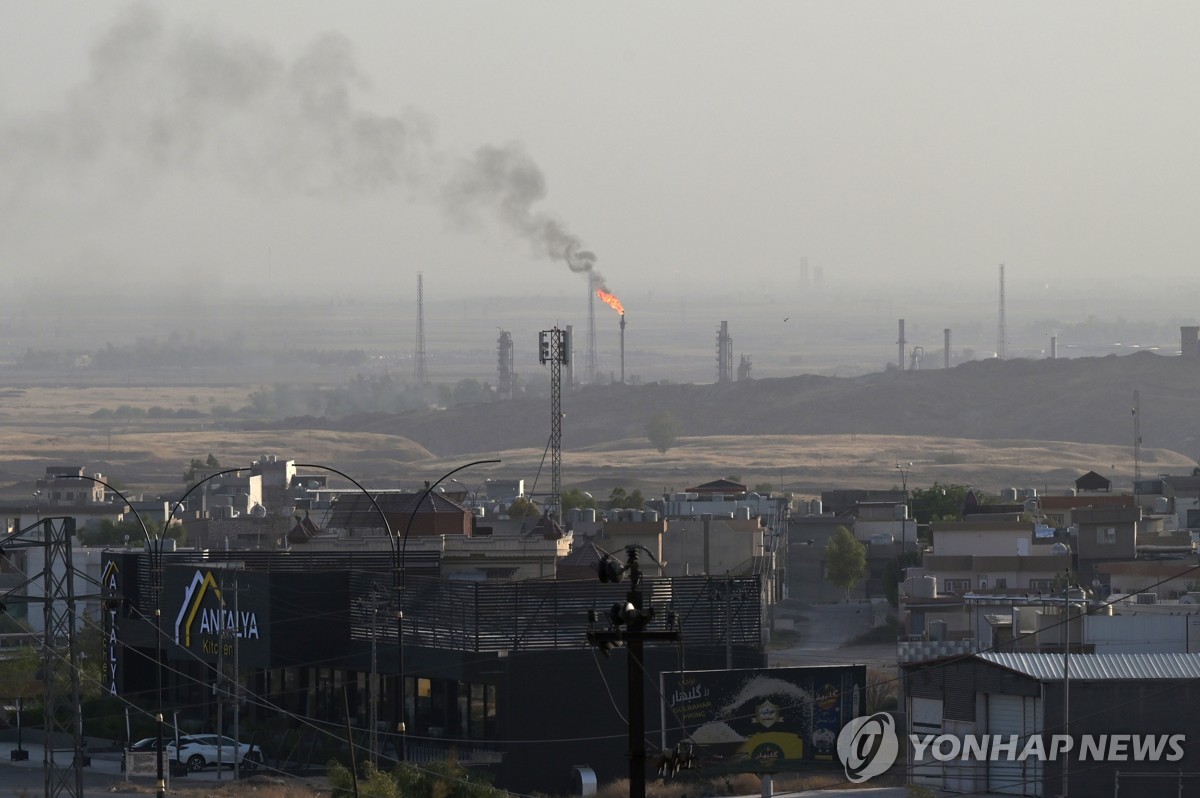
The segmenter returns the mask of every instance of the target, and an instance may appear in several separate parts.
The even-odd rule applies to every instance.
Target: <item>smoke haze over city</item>
[[[827,283],[875,280],[992,285],[997,264],[1009,263],[1012,280],[1058,293],[1141,274],[1156,282],[1191,279],[1197,209],[1196,113],[1185,99],[1200,70],[1190,37],[1200,12],[1188,4],[907,4],[671,3],[338,6],[319,3],[182,3],[169,6],[49,3],[9,6],[0,40],[0,167],[5,173],[1,251],[10,288],[32,287],[47,270],[78,276],[96,270],[121,283],[205,283],[216,290],[350,293],[348,282],[408,292],[419,269],[484,293],[524,295],[572,291],[571,253],[592,251],[611,291],[632,296],[737,285],[731,296],[802,286],[801,263]]]

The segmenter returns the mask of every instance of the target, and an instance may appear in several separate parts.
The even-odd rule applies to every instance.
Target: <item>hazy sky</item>
[[[412,292],[417,271],[444,290],[537,294],[575,291],[591,263],[618,297],[689,287],[749,296],[799,286],[802,256],[831,283],[978,279],[983,291],[994,291],[997,264],[1005,261],[1012,284],[1069,291],[1080,281],[1114,282],[1123,274],[1161,285],[1194,275],[1200,234],[1200,120],[1195,87],[1200,85],[1200,4],[1192,2],[604,2],[411,2],[185,1],[157,4],[0,0],[0,283],[20,289],[102,268],[97,283],[204,283],[230,290]]]

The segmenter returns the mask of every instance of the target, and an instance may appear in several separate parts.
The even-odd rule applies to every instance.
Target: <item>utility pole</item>
[[[368,686],[369,695],[368,708],[368,755],[371,762],[377,765],[379,752],[378,727],[379,684],[377,647],[379,614],[381,610],[394,608],[393,602],[383,596],[377,584],[369,597],[361,600],[360,606],[370,615],[370,672]]]
[[[1000,264],[999,269],[999,304],[997,334],[997,357],[1002,360],[1007,358],[1006,310],[1005,307],[1005,268],[1004,264]]]
[[[897,463],[896,468],[901,471],[902,477],[902,488],[904,495],[904,513],[901,519],[902,535],[902,540],[901,555],[905,554],[906,546],[906,534],[908,519],[910,514],[909,503],[909,496],[907,486],[907,480],[912,461],[902,463]]]
[[[642,577],[638,562],[638,550],[650,552],[637,544],[626,545],[626,563],[623,567],[615,558],[606,554],[597,566],[601,582],[620,582],[626,572],[631,579],[625,601],[613,604],[607,615],[609,629],[590,629],[587,636],[590,644],[598,648],[607,656],[613,648],[623,647],[627,648],[627,706],[629,730],[629,766],[630,798],[646,798],[645,701],[645,674],[643,665],[644,643],[649,642],[677,642],[682,635],[676,627],[676,615],[672,610],[666,613],[666,629],[652,630],[646,628],[655,616],[653,607],[643,607]],[[598,618],[594,610],[588,614],[593,628]]]

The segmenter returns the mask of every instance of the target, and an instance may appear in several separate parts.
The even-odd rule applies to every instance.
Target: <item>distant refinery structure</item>
[[[416,327],[416,338],[414,350],[414,380],[417,385],[423,386],[429,383],[426,365],[426,355],[424,317],[423,290],[423,274],[418,272],[417,301],[418,307]]]
[[[721,321],[717,335],[717,383],[726,383],[733,381],[733,359],[732,338],[729,333],[728,321]]]
[[[504,400],[512,399],[513,393],[514,371],[514,350],[511,332],[502,330],[499,336],[497,344],[497,394],[499,399]]]

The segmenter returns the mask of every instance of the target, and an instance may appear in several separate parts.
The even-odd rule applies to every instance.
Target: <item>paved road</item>
[[[796,618],[795,632],[799,636],[796,645],[783,649],[773,649],[768,652],[768,663],[773,666],[800,665],[823,665],[843,663],[862,663],[871,666],[894,667],[897,659],[896,644],[875,644],[863,646],[847,646],[849,642],[884,621],[890,605],[878,603],[841,603],[794,605],[793,609],[783,611]]]
[[[25,743],[22,747],[30,753],[27,761],[12,762],[10,752],[17,747],[14,743],[2,743],[0,747],[0,798],[19,796],[26,797],[45,794],[44,748],[39,744]],[[155,777],[133,776],[127,778],[120,770],[120,753],[96,753],[91,755],[91,764],[82,768],[83,778],[84,798],[98,798],[120,792],[135,784],[152,790],[155,783]],[[168,784],[224,783],[232,782],[234,775],[231,769],[219,771],[212,767],[205,770],[172,780]],[[55,752],[55,762],[60,765],[72,762],[70,753]]]

